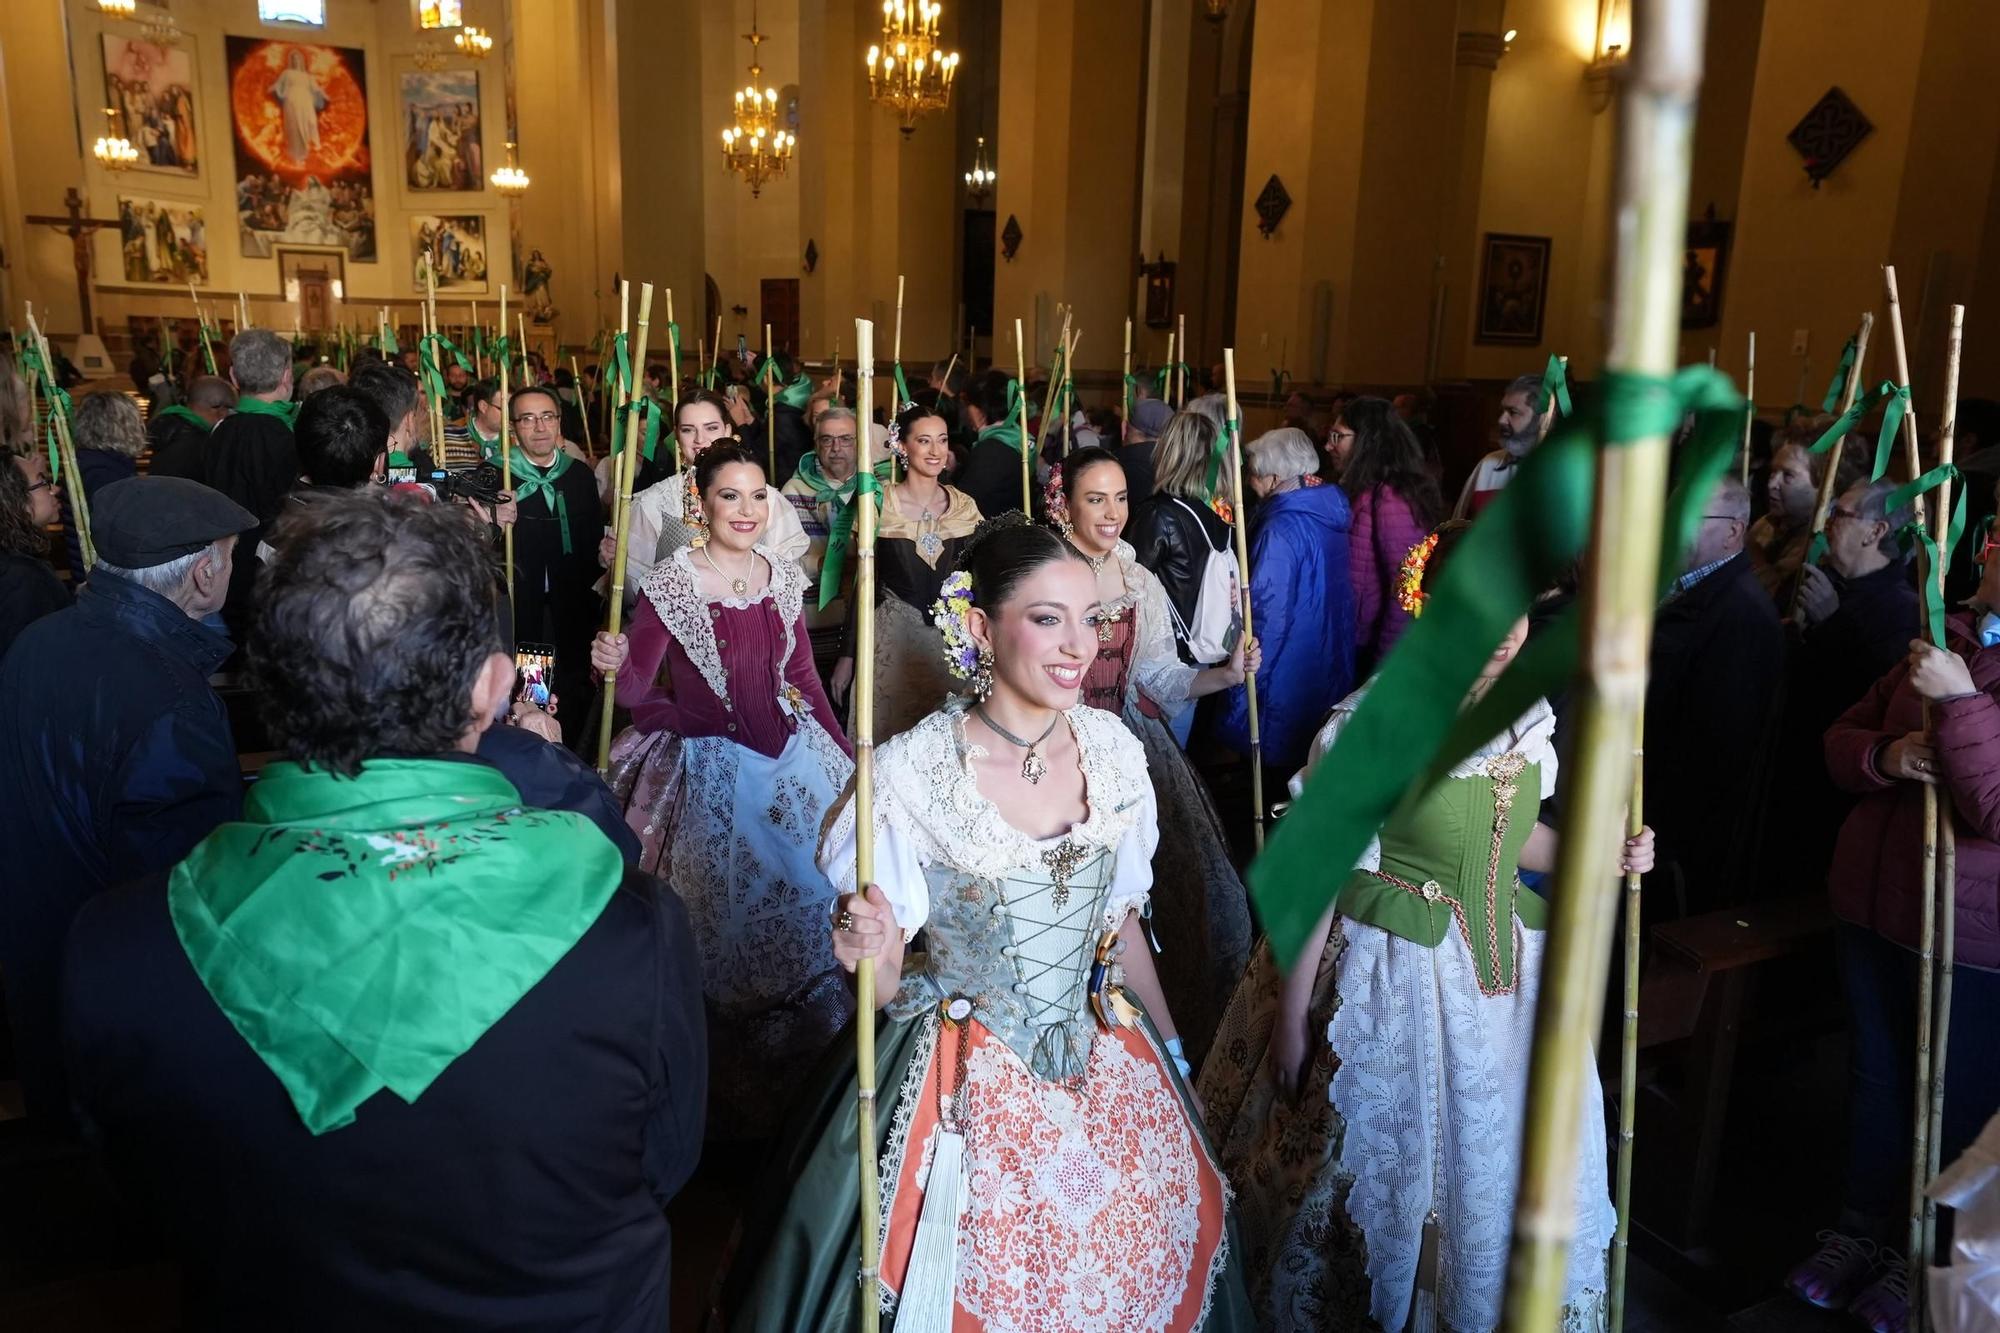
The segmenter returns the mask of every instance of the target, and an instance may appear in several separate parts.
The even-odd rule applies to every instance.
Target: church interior
[[[1067,375],[1082,421],[1127,417],[1134,380],[1173,401],[1227,388],[1246,440],[1291,423],[1323,439],[1356,394],[1393,400],[1426,423],[1447,500],[1480,465],[1510,383],[1559,364],[1581,393],[1613,372],[1621,118],[1644,0],[928,0],[907,7],[930,58],[918,92],[893,57],[904,5],[863,0],[4,0],[0,29],[0,324],[74,367],[71,395],[144,394],[143,376],[209,357],[246,328],[275,330],[305,363],[346,367],[353,349],[441,335],[482,369],[502,345],[571,384],[613,357],[623,284],[652,284],[651,357],[674,369],[778,357],[822,382],[856,377],[856,319],[872,320],[877,393],[894,362],[934,381],[995,366],[1029,384]],[[1675,365],[1713,367],[1747,395],[1757,437],[1835,404],[1858,319],[1883,312],[1883,266],[1900,273],[1899,372],[1880,321],[1866,381],[1896,380],[1926,427],[2000,391],[2000,28],[1994,0],[1708,0],[1690,153]],[[1784,1294],[1785,1273],[1837,1208],[1846,1043],[1831,917],[1818,899],[1782,897],[1650,925],[1639,1047],[1628,1329],[1828,1330],[1862,1325]],[[179,1329],[179,1272],[70,1148],[37,1135],[0,1060],[0,1328],[25,1332]],[[711,1162],[673,1205],[676,1327],[697,1328],[706,1285],[725,1261],[736,1184]],[[1619,1032],[1612,1018],[1598,1060],[1616,1093]]]

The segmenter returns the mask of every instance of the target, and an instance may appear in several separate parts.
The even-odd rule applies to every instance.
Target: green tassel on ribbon
[[[1138,380],[1136,376],[1128,373],[1123,376],[1123,419],[1130,422],[1136,404]]]
[[[887,470],[890,462],[886,461],[856,475],[853,497],[835,508],[819,576],[817,609],[823,610],[838,596],[847,552],[852,547],[857,504],[863,495],[872,497],[879,513],[881,504],[882,486],[888,479]]]
[[[1572,678],[1581,647],[1581,606],[1571,606],[1528,643],[1482,698],[1468,709],[1462,704],[1498,642],[1588,545],[1599,451],[1677,430],[1687,411],[1696,412],[1696,434],[1681,456],[1683,482],[1668,499],[1657,585],[1663,595],[1681,570],[1682,557],[1715,482],[1725,472],[1740,439],[1745,403],[1722,373],[1699,365],[1666,378],[1607,371],[1593,410],[1564,424],[1523,461],[1515,478],[1479,517],[1438,579],[1425,609],[1392,650],[1357,710],[1250,870],[1251,891],[1281,965],[1293,967],[1315,924],[1343,886],[1368,842],[1389,820],[1543,696]]]
[[[1538,416],[1547,412],[1552,401],[1563,419],[1572,416],[1573,410],[1565,363],[1559,355],[1552,353],[1542,375],[1542,386],[1536,410]]]
[[[1847,380],[1855,362],[1857,351],[1857,335],[1851,335],[1846,341],[1840,358],[1822,401],[1822,410],[1829,413],[1838,412],[1840,403],[1844,395]]]
[[[1943,463],[1889,494],[1884,503],[1886,514],[1893,514],[1917,498],[1950,481],[1959,481],[1951,516],[1947,524],[1945,544],[1941,552],[1925,525],[1918,522],[1907,523],[1897,535],[1905,553],[1914,545],[1920,549],[1926,562],[1920,584],[1922,605],[1931,640],[1938,647],[1944,647],[1946,608],[1936,575],[1938,569],[1948,564],[1963,535],[1967,517],[1967,490],[1961,473],[1953,464]]]
[[[1225,416],[1222,428],[1217,434],[1215,443],[1212,447],[1206,471],[1205,489],[1208,501],[1212,505],[1220,498],[1219,491],[1224,463],[1240,430],[1240,421]]]
[[[1890,381],[1884,381],[1874,389],[1858,397],[1851,407],[1836,420],[1809,449],[1810,454],[1826,453],[1877,406],[1884,408],[1870,480],[1879,480],[1886,472],[1895,437],[1910,406],[1912,393],[1908,385],[1899,386]]]

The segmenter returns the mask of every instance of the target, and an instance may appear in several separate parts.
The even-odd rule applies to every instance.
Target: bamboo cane
[[[1174,332],[1170,329],[1167,336],[1167,346],[1166,357],[1160,383],[1160,396],[1170,407],[1174,406],[1175,350],[1176,346]]]
[[[1185,316],[1183,312],[1177,316],[1177,324],[1179,339],[1179,359],[1173,363],[1173,372],[1176,383],[1176,409],[1185,408],[1186,396],[1186,387],[1187,342],[1185,330]]]
[[[96,548],[90,530],[89,502],[77,468],[76,453],[68,419],[61,406],[61,400],[51,390],[47,412],[57,434],[59,466],[69,479],[71,512],[86,577],[97,562]],[[44,374],[54,383],[54,364],[46,335],[37,323],[30,306],[27,313],[28,332],[36,344]]]
[[[1538,1333],[1558,1326],[1574,1219],[1576,1150],[1583,1136],[1583,1084],[1593,1032],[1602,1010],[1612,922],[1609,867],[1617,862],[1632,794],[1633,737],[1640,733],[1669,464],[1669,433],[1656,431],[1598,452],[1591,549],[1582,566],[1583,642],[1572,706],[1578,735],[1546,943],[1527,1098],[1528,1114],[1514,1224],[1504,1326],[1515,1333]],[[1613,372],[1656,378],[1672,373],[1680,331],[1680,284],[1694,115],[1701,87],[1705,0],[1658,0],[1635,8],[1628,79],[1622,92],[1612,226],[1614,249],[1605,365]]]
[[[1032,517],[1032,472],[1031,449],[1027,431],[1025,398],[1027,367],[1022,322],[1017,316],[1015,323],[1017,358],[1019,377],[1017,384],[1021,405],[1018,429],[1022,479],[1022,509],[1024,516]]]
[[[525,312],[517,309],[516,314],[518,339],[520,344],[521,376],[524,388],[536,384],[528,355],[528,343],[525,331]]]
[[[1746,368],[1745,395],[1749,405],[1745,420],[1742,440],[1740,480],[1747,487],[1750,481],[1752,436],[1752,429],[1757,415],[1755,393],[1756,347],[1756,334],[1752,330],[1748,335],[1748,350]]]
[[[1610,1257],[1609,1308],[1609,1333],[1623,1333],[1631,1214],[1632,1167],[1636,1134],[1637,1063],[1639,1028],[1640,960],[1642,944],[1642,875],[1630,872],[1625,877],[1624,914],[1623,1003],[1620,1056],[1619,1136],[1615,1183],[1616,1224]],[[1632,786],[1626,827],[1627,837],[1637,837],[1643,832],[1644,780],[1644,714],[1642,698],[1634,742]]]
[[[959,358],[959,352],[955,349],[948,363],[942,381],[938,387],[941,396],[954,399],[958,396],[948,388],[952,373]]]
[[[1939,800],[1935,784],[1923,785],[1924,808],[1920,882],[1926,887],[1921,906],[1914,1122],[1908,1242],[1906,1256],[1911,1327],[1926,1328],[1924,1271],[1928,1257],[1923,1250],[1926,1173],[1930,1157],[1929,1108],[1932,1055],[1931,1040],[1934,1017],[1934,970],[1937,896]],[[1909,366],[1894,266],[1883,266],[1897,383],[1909,385]],[[1907,462],[1912,479],[1921,473],[1915,404],[1904,414],[1903,431]],[[1916,522],[1925,523],[1927,507],[1922,496],[1914,501]],[[1923,730],[1930,734],[1932,710],[1927,699],[1922,710]]]
[[[1128,434],[1132,407],[1131,395],[1133,320],[1127,315],[1124,325],[1124,342],[1123,346],[1120,408],[1121,434]]]
[[[630,532],[630,504],[636,465],[634,459],[640,447],[640,411],[632,410],[626,416],[622,463],[613,465],[618,484],[614,513],[614,557],[611,569],[609,604],[607,614],[607,633],[616,638],[621,628],[626,566]],[[597,767],[600,774],[608,771],[612,732],[617,670],[605,672],[601,687],[602,710],[600,719]],[[641,284],[634,367],[643,366],[647,344],[653,288],[650,283]]]
[[[874,882],[873,801],[876,505],[857,495],[855,538],[856,576],[855,606],[856,634],[853,743],[855,764],[856,886],[864,887]],[[873,959],[862,959],[856,970],[857,1150],[860,1192],[860,1308],[863,1333],[877,1333],[880,1315],[875,1289],[879,1265],[879,1202],[875,1136],[877,1131],[876,980]],[[872,322],[857,319],[857,395],[861,475],[872,469],[872,436],[866,426],[872,415]]]
[[[194,282],[190,281],[188,285],[191,303],[196,317],[198,336],[207,372],[211,375],[216,375],[216,366],[207,327],[200,306]]]
[[[1865,379],[1865,367],[1874,321],[1873,312],[1864,312],[1855,338],[1855,353],[1844,382],[1839,411],[1842,416],[1851,408]],[[1826,527],[1830,506],[1833,501],[1844,446],[1844,442],[1834,444],[1828,456],[1817,494],[1812,533],[1814,538],[1819,537]],[[1804,580],[1802,571],[1794,586],[1787,615],[1788,619],[1797,620],[1801,613]]]
[[[669,355],[669,393],[668,434],[670,435],[676,474],[683,470],[684,464],[676,423],[679,401],[679,350],[675,327],[672,290],[668,287],[665,291],[667,320],[669,331],[668,341]]]
[[[237,315],[238,331],[241,332],[251,327],[250,312],[246,293],[239,289]]]
[[[504,352],[499,358],[498,385],[501,419],[498,445],[503,477],[503,491],[510,495],[513,489],[510,442],[511,404],[509,398],[509,380],[511,356]],[[510,609],[514,601],[515,577],[515,557],[514,524],[503,527],[503,553],[505,580]],[[508,287],[503,283],[499,289],[499,327],[504,335]]]
[[[1045,390],[1045,398],[1036,433],[1036,457],[1041,455],[1045,444],[1060,381],[1060,377],[1052,371],[1049,383]],[[1070,325],[1066,315],[1061,328],[1058,344],[1062,357],[1067,358],[1070,339]]]
[[[1936,832],[1939,859],[1935,891],[1938,926],[1938,966],[1927,1136],[1930,1142],[1924,1180],[1935,1178],[1940,1167],[1946,1072],[1955,956],[1955,911],[1956,853],[1955,825],[1950,801],[1940,801]],[[1964,306],[1952,305],[1950,311],[1938,459],[1940,465],[1953,463],[1955,448],[1956,407],[1962,348]],[[1932,508],[1935,540],[1941,553],[1933,574],[1942,598],[1950,556],[1948,540],[1951,482],[1947,477]],[[1926,1265],[1936,1257],[1936,1202],[1927,1193],[1924,1197],[1922,1256]]]
[[[444,425],[444,406],[439,393],[433,389],[425,394],[429,402],[429,418],[433,467],[445,466]],[[434,339],[439,332],[436,302],[435,267],[427,258],[425,264],[426,300],[424,313],[429,335]],[[440,349],[434,340],[430,346],[434,366],[441,376],[443,367],[437,364]]]
[[[892,338],[892,364],[901,367],[901,340],[905,291],[905,276],[899,272],[897,279],[897,291],[894,328]],[[901,405],[897,404],[898,411]]]
[[[1557,410],[1554,395],[1550,394],[1547,408],[1541,413],[1538,429],[1537,443],[1545,442],[1551,432],[1557,417]],[[1566,371],[1568,360],[1568,355],[1562,355],[1557,358]]]
[[[1233,347],[1223,348],[1226,402],[1230,450],[1228,462],[1232,500],[1231,522],[1236,549],[1244,640],[1248,640],[1254,635],[1247,530],[1247,513],[1243,499],[1239,404],[1237,400]],[[1266,814],[1264,799],[1257,683],[1255,673],[1245,672],[1253,814],[1253,836],[1255,852],[1263,852]]]
[[[480,327],[476,300],[469,300],[469,322],[467,326],[467,336],[473,347],[472,353],[475,378],[481,379],[485,378],[483,351],[481,347],[482,340],[477,336]]]
[[[578,366],[578,359],[573,353],[571,357],[573,380],[577,393],[583,431],[585,438],[584,442],[586,455],[594,461],[595,457],[594,446],[591,435],[589,406]]]
[[[714,372],[718,369],[722,348],[722,318],[718,315],[714,322],[714,336],[711,346],[711,355],[710,370],[712,379]]]
[[[776,410],[772,326],[766,322],[764,343],[765,428],[767,440],[769,476],[775,478],[777,471],[777,460],[775,434]],[[864,421],[862,429],[867,429]]]

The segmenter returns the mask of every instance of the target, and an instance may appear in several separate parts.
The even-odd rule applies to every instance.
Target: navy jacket
[[[702,1146],[707,1057],[699,958],[680,899],[652,878],[630,870],[601,915],[544,977],[410,1104],[385,1088],[359,1106],[354,1123],[314,1137],[273,1074],[233,1027],[194,972],[170,920],[162,876],[99,896],[75,922],[66,976],[65,1027],[76,1101],[88,1135],[183,1259],[186,1327],[210,1330],[666,1330],[669,1319],[670,1234],[664,1208],[694,1169]]]
[[[509,724],[491,725],[480,737],[476,758],[501,772],[515,787],[526,805],[535,808],[579,813],[590,819],[619,849],[628,865],[637,863],[641,848],[638,838],[624,820],[622,807],[598,773],[565,747],[548,742],[533,733]]]
[[[209,676],[231,650],[229,640],[191,619],[172,603],[126,579],[100,570],[71,606],[40,618],[22,631],[0,666],[0,783],[17,826],[32,834],[10,839],[0,870],[0,962],[31,1112],[60,1117],[65,1111],[55,1046],[57,981],[63,939],[76,912],[89,897],[112,885],[172,866],[217,825],[240,815],[243,788],[225,705],[209,686]]]
[[[1340,487],[1322,485],[1273,494],[1255,510],[1249,551],[1253,631],[1262,646],[1262,666],[1256,676],[1262,757],[1265,767],[1289,773],[1301,768],[1314,735],[1332,707],[1349,693],[1354,685],[1355,623],[1348,565],[1349,505]],[[1228,749],[1249,755],[1247,690],[1240,685],[1224,693],[1213,736]]]

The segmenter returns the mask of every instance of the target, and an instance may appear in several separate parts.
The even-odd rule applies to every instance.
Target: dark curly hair
[[[317,494],[292,507],[272,532],[275,553],[258,578],[255,618],[247,649],[249,667],[261,693],[260,708],[279,748],[292,760],[347,776],[356,775],[365,759],[381,756],[427,756],[449,751],[475,722],[470,691],[484,660],[502,650],[490,549],[481,532],[458,506],[430,504],[415,496],[361,490]]]
[[[0,451],[0,550],[47,559],[49,544],[46,532],[32,521],[28,478],[16,459],[23,456]]]

